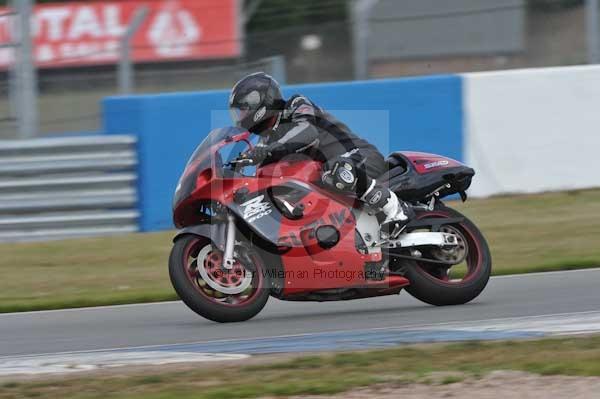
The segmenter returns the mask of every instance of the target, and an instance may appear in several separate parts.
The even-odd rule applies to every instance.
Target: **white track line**
[[[61,374],[128,366],[145,366],[150,365],[157,366],[178,363],[203,362],[229,361],[247,359],[250,355],[239,354],[200,353],[194,352],[174,352],[170,353],[162,352],[142,351],[144,352],[116,352],[71,354],[65,355],[60,354],[34,357],[18,356],[6,358],[0,365],[0,376],[19,375]]]
[[[97,306],[73,308],[49,310],[31,311],[4,313],[0,313],[0,317],[21,316],[50,313],[63,312],[91,311],[98,310],[127,308],[162,305],[171,305],[180,303],[180,301],[174,301],[149,302],[129,304]],[[523,278],[540,276],[569,274],[573,273],[592,272],[596,272],[600,271],[600,267],[598,268],[591,268],[571,270],[560,271],[540,272],[517,274],[510,275],[492,276],[491,280],[513,278]]]

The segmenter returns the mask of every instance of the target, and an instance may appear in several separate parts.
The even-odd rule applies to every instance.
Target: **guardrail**
[[[114,135],[42,139],[23,141],[0,141],[0,242],[13,241],[47,240],[71,237],[100,235],[138,231],[137,162],[136,138],[132,136],[120,136]]]

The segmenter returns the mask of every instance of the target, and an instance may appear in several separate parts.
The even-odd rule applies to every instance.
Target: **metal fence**
[[[38,79],[39,93],[37,101],[39,112],[39,137],[67,132],[80,132],[87,133],[100,132],[102,128],[102,117],[101,102],[105,97],[120,94],[117,76],[117,68],[108,66],[97,70],[87,70],[49,71],[40,74]],[[200,67],[196,65],[184,65],[167,67],[161,66],[136,66],[133,76],[134,80],[133,94],[158,93],[165,93],[181,91],[195,91],[227,88],[232,86],[236,80],[248,73],[262,70],[275,76],[282,81],[286,80],[283,57],[269,57],[250,62],[238,62],[227,65],[217,65]],[[8,74],[0,75],[0,139],[14,139],[18,136],[17,120],[9,94],[10,82]]]
[[[60,238],[133,232],[138,230],[137,189],[137,166],[136,139],[131,136],[88,136],[79,137],[40,139],[24,141],[0,141],[0,242],[60,239]]]

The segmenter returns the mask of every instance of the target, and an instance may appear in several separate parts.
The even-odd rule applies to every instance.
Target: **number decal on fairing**
[[[425,169],[429,169],[438,167],[445,166],[449,164],[449,161],[445,160],[439,160],[441,161],[437,161],[425,164],[424,167]]]
[[[271,204],[267,202],[263,202],[264,195],[260,195],[240,205],[244,208],[243,211],[243,218],[247,220],[248,223],[251,223],[271,213],[272,211]]]

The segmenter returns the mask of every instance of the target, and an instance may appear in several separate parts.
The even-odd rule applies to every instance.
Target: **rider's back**
[[[304,96],[298,95],[294,95],[286,102],[280,126],[277,130],[277,136],[281,137],[287,133],[286,126],[291,126],[299,120],[307,120],[318,128],[319,132],[318,143],[309,154],[319,161],[325,162],[341,155],[358,151],[365,157],[369,157],[369,162],[384,162],[383,156],[377,149],[377,148],[366,140],[353,133],[347,125],[340,121],[331,114],[325,111]]]

